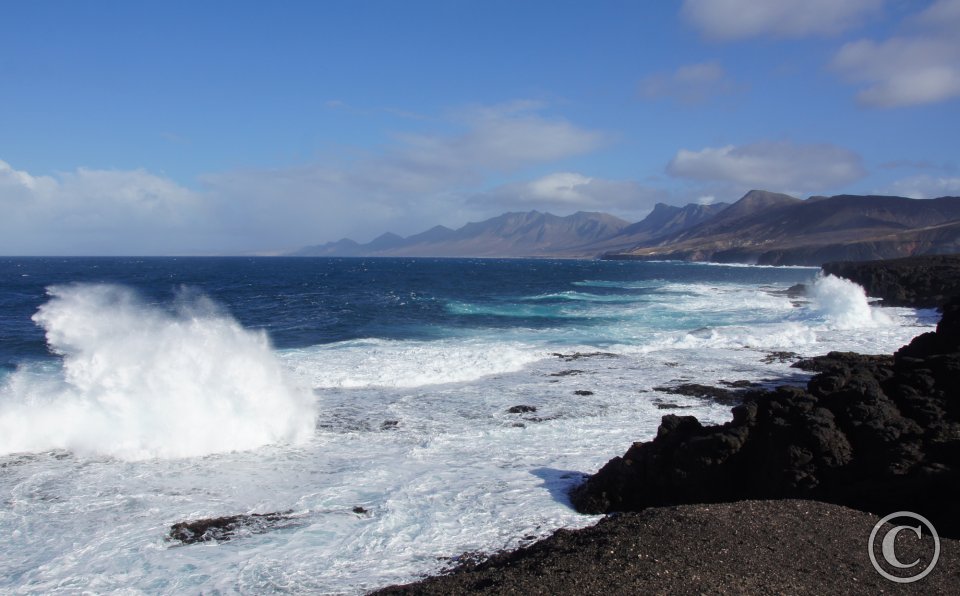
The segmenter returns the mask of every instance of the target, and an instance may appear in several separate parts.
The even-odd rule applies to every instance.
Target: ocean
[[[566,491],[636,441],[652,439],[664,413],[694,415],[705,424],[729,421],[730,407],[656,389],[681,383],[803,383],[808,377],[776,352],[813,356],[837,349],[888,354],[936,324],[936,312],[872,307],[859,286],[809,269],[618,261],[421,259],[223,258],[0,258],[0,593],[312,593],[355,594],[449,568],[461,555],[523,546],[560,528],[584,527],[600,519],[572,511]],[[249,531],[229,541],[184,545],[169,539],[170,525],[195,518],[287,511],[288,523],[261,533]],[[798,282],[809,285],[807,297],[790,296],[785,290]]]

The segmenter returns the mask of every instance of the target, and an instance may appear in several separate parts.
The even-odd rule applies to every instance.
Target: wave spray
[[[878,309],[871,306],[869,302],[863,287],[849,280],[831,275],[819,275],[812,287],[812,297],[817,309],[838,329],[849,329],[868,328],[893,325],[891,318]]]
[[[48,287],[49,301],[40,307],[32,319],[45,329],[48,347],[62,358],[62,368],[53,374],[28,367],[17,370],[0,390],[0,454],[65,448],[78,453],[107,455],[127,460],[188,457],[255,448],[272,443],[301,443],[313,433],[315,414],[312,395],[289,384],[265,333],[247,330],[204,297],[181,296],[172,310],[146,304],[130,289],[114,285],[78,284]]]

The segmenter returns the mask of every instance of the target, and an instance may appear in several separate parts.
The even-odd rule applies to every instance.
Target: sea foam
[[[49,349],[62,357],[62,369],[53,373],[23,368],[10,376],[0,392],[0,454],[65,448],[83,454],[108,455],[128,460],[187,457],[255,448],[272,443],[306,441],[313,432],[315,415],[312,395],[291,385],[275,357],[266,333],[247,330],[204,297],[183,294],[171,309],[146,304],[130,289],[113,285],[80,284],[48,287],[49,301],[40,307],[32,319],[45,329]]]
[[[835,327],[841,329],[851,329],[876,327],[893,325],[893,321],[889,316],[877,309],[870,306],[864,289],[859,285],[851,281],[831,275],[822,275],[817,278],[812,287],[812,295],[813,301],[820,313]]]

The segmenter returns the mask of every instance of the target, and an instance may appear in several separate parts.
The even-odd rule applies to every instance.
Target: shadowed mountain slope
[[[292,254],[299,256],[434,256],[457,257],[595,257],[608,251],[629,249],[642,242],[680,231],[707,220],[723,210],[728,204],[672,206],[660,203],[643,221],[632,224],[609,214],[593,212],[580,212],[564,217],[536,211],[507,213],[481,222],[469,223],[455,230],[439,225],[424,232],[403,238],[394,234],[385,234],[366,244],[360,244],[348,239],[302,249]]]
[[[900,197],[843,195],[802,199],[760,191],[751,191],[740,200],[716,216],[698,225],[642,243],[628,250],[608,252],[607,258],[664,259],[790,265],[817,265],[828,260],[859,260],[960,252],[960,197],[919,200]]]
[[[960,196],[921,200],[900,197],[845,195],[800,199],[783,194],[752,190],[734,204],[689,204],[683,207],[658,204],[644,220],[632,224],[615,216],[597,212],[580,212],[563,217],[537,211],[507,213],[484,221],[469,223],[456,230],[441,226],[404,238],[389,232],[364,245],[348,239],[302,249],[291,254],[298,256],[518,257],[590,258],[703,261],[781,265],[818,265],[826,261],[884,259],[927,254],[947,254],[960,252]]]

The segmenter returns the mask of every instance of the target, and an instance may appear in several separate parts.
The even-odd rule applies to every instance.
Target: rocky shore
[[[759,499],[802,498],[830,502],[880,514],[906,509],[928,517],[943,535],[960,536],[960,400],[955,397],[960,383],[960,300],[946,304],[937,331],[920,335],[890,358],[847,353],[833,353],[802,363],[819,371],[805,387],[780,387],[771,391],[748,391],[742,404],[733,408],[733,420],[721,426],[703,426],[692,416],[665,415],[654,441],[634,444],[622,457],[616,457],[570,495],[576,508],[585,513],[636,511],[653,506]]]
[[[385,588],[373,593],[378,596],[476,594],[499,595],[602,596],[628,594],[812,594],[956,594],[960,579],[960,540],[941,539],[941,554],[933,572],[916,584],[898,584],[881,577],[873,568],[866,550],[867,539],[879,516],[817,501],[779,500],[659,507],[605,517],[595,526],[575,531],[561,530],[544,540],[519,550],[496,555],[484,563],[463,565],[450,574],[429,578],[413,584]],[[912,561],[929,551],[929,537],[926,543],[897,545],[902,559]]]
[[[960,400],[960,256],[949,255],[863,263],[830,263],[824,269],[857,282],[890,305],[942,308],[942,317],[935,332],[924,333],[889,357],[836,352],[798,364],[817,373],[806,386],[745,391],[742,403],[733,408],[733,421],[717,426],[702,426],[694,417],[666,415],[653,441],[636,443],[571,492],[572,503],[583,513],[613,513],[591,529],[561,532],[528,548],[495,556],[483,564],[466,564],[448,575],[375,592],[379,594],[487,593],[492,594],[731,593],[960,593]],[[942,535],[942,556],[935,570],[918,584],[897,584],[881,577],[867,561],[866,540],[879,517],[902,509],[925,515]]]

